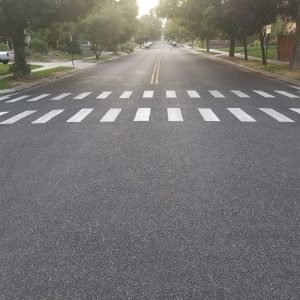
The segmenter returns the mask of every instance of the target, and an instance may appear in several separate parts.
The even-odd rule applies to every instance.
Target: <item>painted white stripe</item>
[[[55,101],[62,100],[64,98],[65,98],[70,95],[72,94],[70,93],[64,93],[60,95],[51,99],[52,100],[57,100]]]
[[[0,101],[4,100],[9,99],[10,96],[2,96],[1,98],[0,96]]]
[[[134,121],[135,122],[148,122],[150,118],[151,108],[139,108],[137,111]]]
[[[272,95],[263,91],[258,90],[254,90],[252,91],[259,95],[265,98],[274,98],[276,97]]]
[[[83,93],[73,98],[75,100],[82,100],[86,98],[87,97],[93,93],[91,92],[86,92],[84,93]]]
[[[0,112],[0,116],[7,114],[9,112]]]
[[[51,95],[49,94],[45,94],[38,96],[34,98],[27,100],[29,102],[34,102],[45,98]]]
[[[204,109],[198,108],[199,111],[204,120],[208,122],[220,122],[220,120],[216,115],[211,109]]]
[[[276,93],[280,94],[289,98],[299,98],[299,96],[291,93],[289,93],[285,91],[277,91],[279,90],[275,91]]]
[[[240,98],[250,98],[250,96],[238,90],[231,90],[231,92]]]
[[[188,90],[187,92],[190,98],[200,98],[200,96],[197,91],[193,90]]]
[[[17,98],[12,99],[8,101],[5,102],[7,103],[13,103],[24,99],[29,97],[29,95],[24,95],[22,96],[21,96]]]
[[[176,92],[174,91],[166,91],[166,97],[169,98],[177,98]]]
[[[260,108],[260,110],[270,116],[275,119],[279,122],[295,123],[294,122],[294,121],[278,112],[273,109],[269,108]]]
[[[107,92],[103,92],[96,98],[99,99],[107,99],[112,93],[112,91],[105,91]]]
[[[256,122],[256,120],[254,119],[242,110],[239,108],[228,108],[229,111],[242,122]]]
[[[13,124],[22,119],[36,112],[36,110],[33,110],[29,111],[24,111],[24,112],[17,115],[0,123],[1,124]]]
[[[218,98],[225,98],[225,96],[223,94],[216,90],[209,90],[209,91],[213,97]]]
[[[154,94],[154,91],[144,91],[143,98],[153,98]]]
[[[133,92],[134,91],[127,91],[123,92],[123,93],[120,97],[120,99],[129,99],[131,96]]]
[[[68,120],[65,122],[72,123],[78,123],[80,122],[88,116],[94,109],[81,109],[81,110]]]
[[[46,123],[52,119],[56,116],[60,114],[65,110],[63,109],[59,109],[61,110],[53,110],[36,120],[31,123],[34,124],[42,124]]]
[[[104,116],[101,120],[100,122],[102,123],[109,122],[115,122],[120,113],[122,109],[109,109],[109,110]]]
[[[300,114],[300,109],[298,108],[293,108],[289,109],[291,110],[299,114]]]
[[[168,113],[168,121],[173,122],[183,122],[183,119],[182,114],[180,108],[169,108],[167,109]]]
[[[300,86],[290,85],[289,86],[295,89],[300,90]]]

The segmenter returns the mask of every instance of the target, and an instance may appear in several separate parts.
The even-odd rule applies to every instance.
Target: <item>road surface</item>
[[[151,48],[100,65],[54,83],[0,98],[0,148],[1,152],[0,195],[1,202],[0,219],[1,236],[0,285],[0,299],[299,299],[300,99],[299,90],[286,84],[242,71],[232,66],[208,60],[187,49],[173,48],[164,43],[157,43]]]

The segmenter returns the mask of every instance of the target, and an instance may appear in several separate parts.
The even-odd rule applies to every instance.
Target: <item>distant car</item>
[[[85,41],[81,43],[81,46],[80,44],[81,49],[90,49],[91,45],[92,44],[88,41]]]
[[[144,48],[148,49],[152,46],[152,42],[148,42],[144,44]]]
[[[172,42],[172,46],[175,47],[177,47],[177,43],[176,42]]]
[[[8,62],[13,60],[13,55],[8,51],[0,51],[0,63],[7,64],[8,64]]]

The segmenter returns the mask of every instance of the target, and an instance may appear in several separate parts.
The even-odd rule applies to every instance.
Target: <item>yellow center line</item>
[[[161,56],[160,54],[157,68],[156,75],[156,84],[160,83],[159,82],[159,76],[160,70],[161,60]]]
[[[155,64],[152,75],[150,84],[152,84],[150,85],[154,84],[154,81],[158,65],[159,61],[159,55],[158,57]]]

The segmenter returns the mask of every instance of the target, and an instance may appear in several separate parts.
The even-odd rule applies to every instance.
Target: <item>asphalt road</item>
[[[159,43],[148,49],[97,66],[55,83],[28,90],[0,101],[0,197],[1,201],[0,220],[0,299],[254,299],[299,299],[299,277],[300,121],[300,93],[296,88],[204,58],[187,49],[173,48],[166,44]]]

